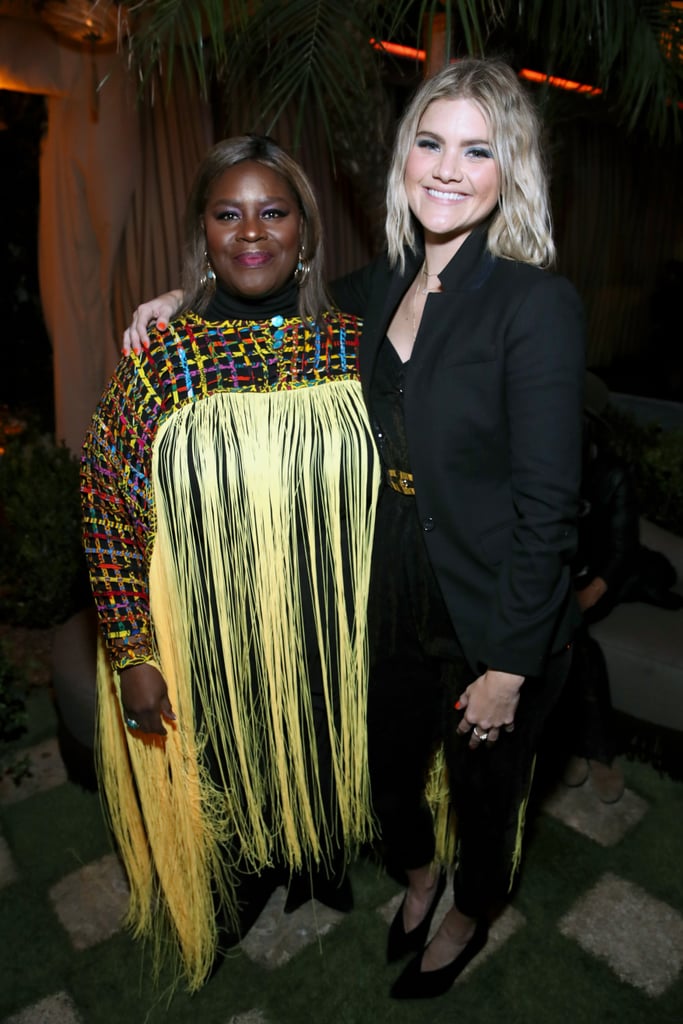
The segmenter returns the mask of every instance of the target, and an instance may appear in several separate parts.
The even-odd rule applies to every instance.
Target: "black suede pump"
[[[390,990],[391,997],[399,1000],[432,998],[445,994],[470,962],[485,947],[488,937],[488,924],[480,919],[476,925],[474,933],[468,943],[455,959],[441,968],[431,971],[421,971],[423,950],[410,961]]]
[[[444,891],[446,883],[446,874],[443,870],[438,879],[432,902],[422,922],[409,932],[405,931],[403,920],[403,909],[405,901],[405,896],[390,926],[387,944],[387,962],[391,963],[401,959],[409,954],[422,949],[425,945],[434,913]]]

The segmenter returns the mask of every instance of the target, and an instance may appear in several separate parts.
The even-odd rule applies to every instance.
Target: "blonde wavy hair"
[[[404,180],[407,161],[415,141],[421,119],[429,106],[437,100],[465,99],[475,104],[486,120],[490,133],[490,140],[500,176],[500,197],[488,230],[488,249],[493,255],[546,268],[554,264],[555,256],[547,178],[540,147],[540,124],[534,105],[513,69],[502,60],[465,58],[447,66],[420,86],[403,115],[398,128],[387,184],[386,231],[390,263],[403,271],[405,264],[404,246],[416,250],[419,223],[410,211]]]

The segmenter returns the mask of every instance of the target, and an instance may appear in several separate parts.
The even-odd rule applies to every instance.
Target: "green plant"
[[[657,439],[657,443],[648,447],[643,454],[643,463],[640,469],[641,481],[640,485],[641,497],[647,495],[648,517],[679,535],[683,535],[683,430],[662,432]]]
[[[223,82],[229,96],[237,82],[252,82],[260,77],[264,84],[262,113],[274,124],[290,100],[298,104],[299,125],[316,118],[332,144],[331,113],[344,134],[369,113],[368,82],[382,73],[380,57],[371,51],[370,40],[395,40],[417,46],[430,41],[433,18],[445,18],[446,57],[495,49],[533,55],[541,72],[580,79],[589,67],[592,83],[604,90],[610,116],[632,128],[644,117],[653,136],[664,137],[671,128],[677,138],[680,131],[680,113],[677,102],[683,90],[680,41],[683,34],[683,9],[669,0],[497,0],[399,0],[392,4],[363,0],[230,0],[138,0],[122,4],[132,59],[143,77],[158,68],[168,77],[176,61],[195,71],[206,89],[212,77]],[[376,58],[374,69],[367,56]]]
[[[81,528],[78,460],[63,446],[57,446],[51,438],[28,428],[6,439],[4,452],[0,457],[0,617],[11,624],[35,627],[47,627],[63,622],[87,601],[87,579],[80,538]]]
[[[12,742],[21,736],[27,729],[27,715],[25,702],[18,689],[19,678],[15,668],[8,657],[4,645],[0,644],[0,743]],[[5,774],[9,774],[17,785],[29,772],[28,758],[20,758],[10,755],[8,760],[3,759],[2,769]]]
[[[610,404],[602,416],[610,429],[609,440],[611,449],[629,466],[639,500],[641,513],[651,521],[683,537],[683,430],[679,429],[664,431],[655,423],[641,423],[631,414]]]

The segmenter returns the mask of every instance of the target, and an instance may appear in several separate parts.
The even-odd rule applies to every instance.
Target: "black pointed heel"
[[[423,951],[410,961],[390,990],[391,997],[395,999],[423,999],[437,997],[446,993],[473,958],[485,947],[488,937],[488,925],[483,921],[478,921],[472,937],[458,956],[448,964],[441,968],[433,971],[421,971]]]
[[[405,931],[403,923],[403,909],[405,901],[405,896],[390,926],[387,943],[387,962],[391,963],[423,948],[427,939],[432,919],[445,888],[446,882],[446,873],[442,871],[438,879],[432,902],[422,922],[409,932]]]

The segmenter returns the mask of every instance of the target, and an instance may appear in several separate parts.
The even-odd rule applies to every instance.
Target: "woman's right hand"
[[[137,723],[137,727],[128,726],[133,735],[148,733],[167,735],[163,720],[175,721],[176,717],[170,703],[164,678],[155,666],[149,663],[143,663],[130,666],[120,671],[121,699],[125,719]]]
[[[514,728],[514,719],[520,696],[520,689],[526,677],[488,668],[487,671],[474,680],[459,697],[455,706],[457,710],[465,709],[457,730],[462,736],[470,733],[469,748],[476,749],[481,741],[488,739],[490,744],[497,741],[501,731],[511,732]]]
[[[134,312],[130,325],[126,329],[123,336],[122,351],[124,356],[130,355],[131,350],[139,354],[142,349],[149,348],[150,340],[147,329],[150,323],[155,323],[160,330],[165,329],[169,321],[183,304],[183,290],[177,289],[165,293],[139,305]]]

